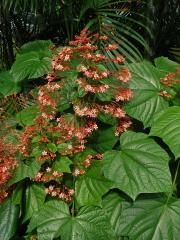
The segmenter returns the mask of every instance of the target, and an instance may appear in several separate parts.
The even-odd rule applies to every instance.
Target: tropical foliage
[[[48,0],[38,1],[30,0],[26,1],[16,0],[4,0],[0,2],[1,20],[0,34],[1,48],[1,52],[2,68],[10,68],[14,60],[14,53],[18,52],[20,46],[29,41],[36,39],[52,39],[56,44],[61,45],[67,44],[68,40],[72,40],[75,34],[77,34],[86,26],[90,27],[93,32],[97,32],[102,35],[108,31],[111,36],[108,41],[112,41],[121,44],[121,48],[118,48],[114,54],[120,53],[126,56],[127,59],[131,61],[138,61],[142,60],[142,56],[140,49],[148,50],[148,44],[143,35],[139,31],[140,28],[150,39],[151,33],[146,24],[146,18],[142,15],[141,6],[143,4],[126,1],[116,1],[106,0],[86,1],[82,0],[72,1],[54,1]],[[105,53],[110,56],[110,51]]]
[[[107,43],[107,35],[89,34],[85,28],[69,45],[63,48],[54,48],[50,41],[37,41],[26,44],[21,48],[14,63],[9,71],[1,73],[3,87],[0,93],[6,97],[11,97],[12,92],[17,94],[23,90],[28,92],[32,96],[27,99],[27,106],[22,110],[18,109],[14,119],[15,112],[9,117],[1,112],[2,123],[0,156],[1,188],[0,224],[0,237],[5,240],[16,239],[76,239],[128,239],[179,239],[180,230],[179,226],[180,212],[179,187],[178,189],[180,147],[178,138],[180,133],[179,64],[163,57],[155,59],[153,63],[144,60],[140,63],[126,63],[124,57],[112,54],[119,46]],[[115,71],[108,68],[112,62],[119,66],[119,70]],[[103,52],[110,51],[113,57],[109,60]],[[38,81],[38,86],[33,85],[38,77],[43,77],[42,81]],[[8,85],[5,79],[11,79],[12,85]],[[105,44],[104,51],[101,50],[101,44]]]
[[[0,52],[1,58],[0,71],[0,239],[5,240],[102,240],[106,239],[117,240],[179,240],[180,232],[180,187],[179,183],[180,173],[180,102],[179,27],[179,16],[180,5],[178,0],[141,1],[84,0],[69,1],[31,0],[1,0],[0,5]]]

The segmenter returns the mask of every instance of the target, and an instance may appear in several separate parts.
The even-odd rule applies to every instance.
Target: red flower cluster
[[[132,124],[131,120],[127,117],[125,117],[120,120],[118,125],[117,126],[115,131],[115,135],[118,136],[123,132],[127,130]]]
[[[76,168],[75,166],[72,172],[72,175],[75,177],[77,177],[81,175],[85,174],[86,170],[86,169],[90,167],[93,161],[93,160],[97,159],[101,160],[99,159],[102,159],[102,155],[100,154],[92,155],[90,154],[86,156],[82,163],[81,162],[77,163]]]
[[[107,92],[107,90],[109,87],[109,85],[105,84],[99,84],[97,85],[88,83],[86,79],[84,78],[79,78],[78,80],[77,78],[77,83],[79,84],[81,88],[85,90],[86,92],[95,93],[103,93]]]
[[[106,78],[111,74],[107,71],[101,71],[96,67],[87,67],[83,65],[80,66],[76,69],[80,70],[78,71],[81,72],[88,78],[90,78],[94,80],[99,80],[105,78]]]
[[[126,101],[131,99],[132,97],[132,91],[130,89],[126,89],[121,87],[117,88],[116,87],[115,94],[115,98],[116,102],[122,101]]]
[[[43,170],[38,172],[35,178],[31,179],[34,181],[39,182],[48,182],[52,180],[59,180],[59,178],[62,178],[64,174],[62,172],[54,171],[52,168],[48,167],[47,168]]]
[[[71,202],[72,198],[72,195],[74,195],[74,189],[69,188],[65,185],[60,186],[56,184],[52,184],[48,186],[45,190],[45,192],[53,197],[54,197],[64,200],[66,202]]]
[[[127,67],[123,67],[120,69],[121,70],[116,73],[115,74],[116,79],[117,79],[123,82],[124,83],[128,82],[130,80],[131,76],[131,75]]]
[[[17,167],[18,163],[16,157],[16,148],[11,144],[5,144],[3,139],[4,138],[0,139],[0,203],[8,196],[8,192],[6,188],[6,185],[8,181],[11,177],[14,170]]]
[[[24,157],[29,157],[31,150],[31,142],[33,137],[37,135],[38,131],[40,131],[41,128],[39,126],[33,125],[31,126],[27,126],[24,131],[22,135],[19,137],[19,141],[20,143],[18,147],[19,151],[23,156],[24,154]]]
[[[73,162],[74,155],[84,151],[89,137],[94,131],[98,129],[98,115],[102,112],[116,118],[118,123],[116,127],[115,135],[117,136],[124,131],[131,125],[131,121],[123,110],[123,102],[129,100],[132,96],[132,91],[126,86],[131,76],[127,68],[123,67],[117,72],[111,72],[107,70],[105,66],[110,60],[105,57],[91,39],[106,40],[108,36],[102,36],[95,34],[89,37],[86,29],[81,32],[80,36],[76,36],[74,41],[70,42],[68,47],[64,47],[54,56],[52,61],[53,71],[46,76],[47,84],[39,88],[37,99],[37,103],[40,110],[39,114],[32,125],[25,127],[23,134],[19,137],[19,150],[22,155],[27,158],[33,155],[34,146],[38,146],[38,154],[34,154],[37,161],[42,161],[41,168],[37,175],[32,180],[38,182],[43,182],[46,186],[46,193],[53,197],[57,197],[67,202],[71,201],[74,190],[67,187],[64,183],[64,179],[68,173],[71,178],[82,176],[91,165],[93,160],[102,158],[101,154],[87,156],[80,162]],[[59,172],[54,167],[54,163],[63,156],[67,156],[72,161],[71,173]],[[61,107],[59,108],[62,99],[67,100],[69,108],[61,111]],[[110,61],[120,63],[126,61],[121,55]],[[109,51],[119,48],[114,44],[108,44],[105,49]],[[106,101],[101,100],[102,96],[106,97],[106,93],[111,96],[111,101]],[[68,95],[71,95],[71,91],[74,97],[72,101]],[[69,84],[72,87],[69,94]],[[81,97],[78,92],[82,92]],[[74,74],[71,79],[72,72]]]
[[[116,118],[121,118],[125,117],[126,113],[122,110],[122,108],[115,103],[109,103],[111,104],[107,104],[103,106],[99,106],[99,109],[103,112],[112,116]]]
[[[179,83],[180,83],[180,79],[177,79],[177,77],[180,77],[180,68],[177,68],[177,71],[174,73],[168,73],[164,78],[160,78],[160,82],[163,83],[163,84],[171,87],[172,86],[174,86],[174,84]]]
[[[73,107],[76,114],[81,117],[85,116],[93,118],[96,118],[98,115],[98,109],[94,107],[90,107],[86,106],[82,107],[84,106],[74,105]]]

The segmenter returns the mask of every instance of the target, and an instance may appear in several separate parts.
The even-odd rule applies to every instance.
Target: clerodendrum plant
[[[180,201],[175,187],[178,179],[180,150],[178,137],[180,132],[180,112],[178,92],[178,80],[177,64],[163,58],[156,59],[155,63],[156,67],[147,62],[129,65],[130,73],[128,69],[123,63],[125,59],[121,56],[112,58],[111,61],[120,64],[119,71],[110,72],[107,67],[110,60],[105,57],[95,44],[96,40],[106,42],[107,37],[96,34],[90,36],[85,28],[67,47],[54,50],[54,56],[52,60],[52,69],[46,77],[47,83],[34,92],[35,100],[35,105],[20,112],[17,116],[17,120],[20,124],[18,132],[2,135],[0,170],[1,175],[0,182],[1,189],[0,236],[3,240],[15,239],[62,240],[94,240],[115,239],[151,240],[179,239]],[[142,122],[146,131],[139,126],[139,132],[125,130],[131,126],[131,121],[125,112],[133,118]],[[114,44],[105,46],[105,51],[114,51],[118,47]],[[173,183],[169,167],[170,159],[173,167]],[[18,151],[12,146],[12,142],[17,143]],[[148,132],[151,127],[149,136],[143,132]]]

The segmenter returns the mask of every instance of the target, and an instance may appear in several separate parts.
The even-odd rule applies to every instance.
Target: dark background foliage
[[[64,45],[87,24],[91,25],[92,30],[101,32],[106,31],[107,34],[107,29],[103,30],[103,23],[109,21],[113,22],[113,27],[117,34],[118,38],[122,37],[120,42],[124,44],[124,49],[123,53],[129,60],[140,60],[137,58],[141,55],[148,58],[152,58],[163,55],[179,60],[179,42],[180,38],[179,19],[179,12],[180,4],[178,0],[166,0],[168,1],[158,0],[142,1],[138,0],[132,1],[88,0],[53,0],[55,1],[47,0],[2,0],[0,4],[0,41],[1,45],[0,52],[2,68],[10,68],[14,60],[14,56],[22,44],[37,39],[50,39],[55,43],[59,45]]]

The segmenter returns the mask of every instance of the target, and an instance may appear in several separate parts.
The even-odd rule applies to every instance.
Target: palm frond
[[[118,50],[114,51],[114,55],[124,55],[127,59],[129,61],[133,62],[137,61],[141,61],[143,57],[139,49],[143,49],[150,50],[147,41],[143,37],[143,35],[139,32],[144,31],[151,36],[151,33],[148,27],[143,23],[145,18],[142,14],[131,11],[128,1],[120,1],[112,2],[114,1],[104,0],[92,1],[84,1],[83,7],[80,13],[80,19],[88,15],[92,18],[87,21],[87,26],[94,32],[98,32],[103,35],[110,35],[109,43],[115,42],[120,46]],[[137,19],[134,18],[135,15]],[[110,53],[107,54],[110,56]]]

